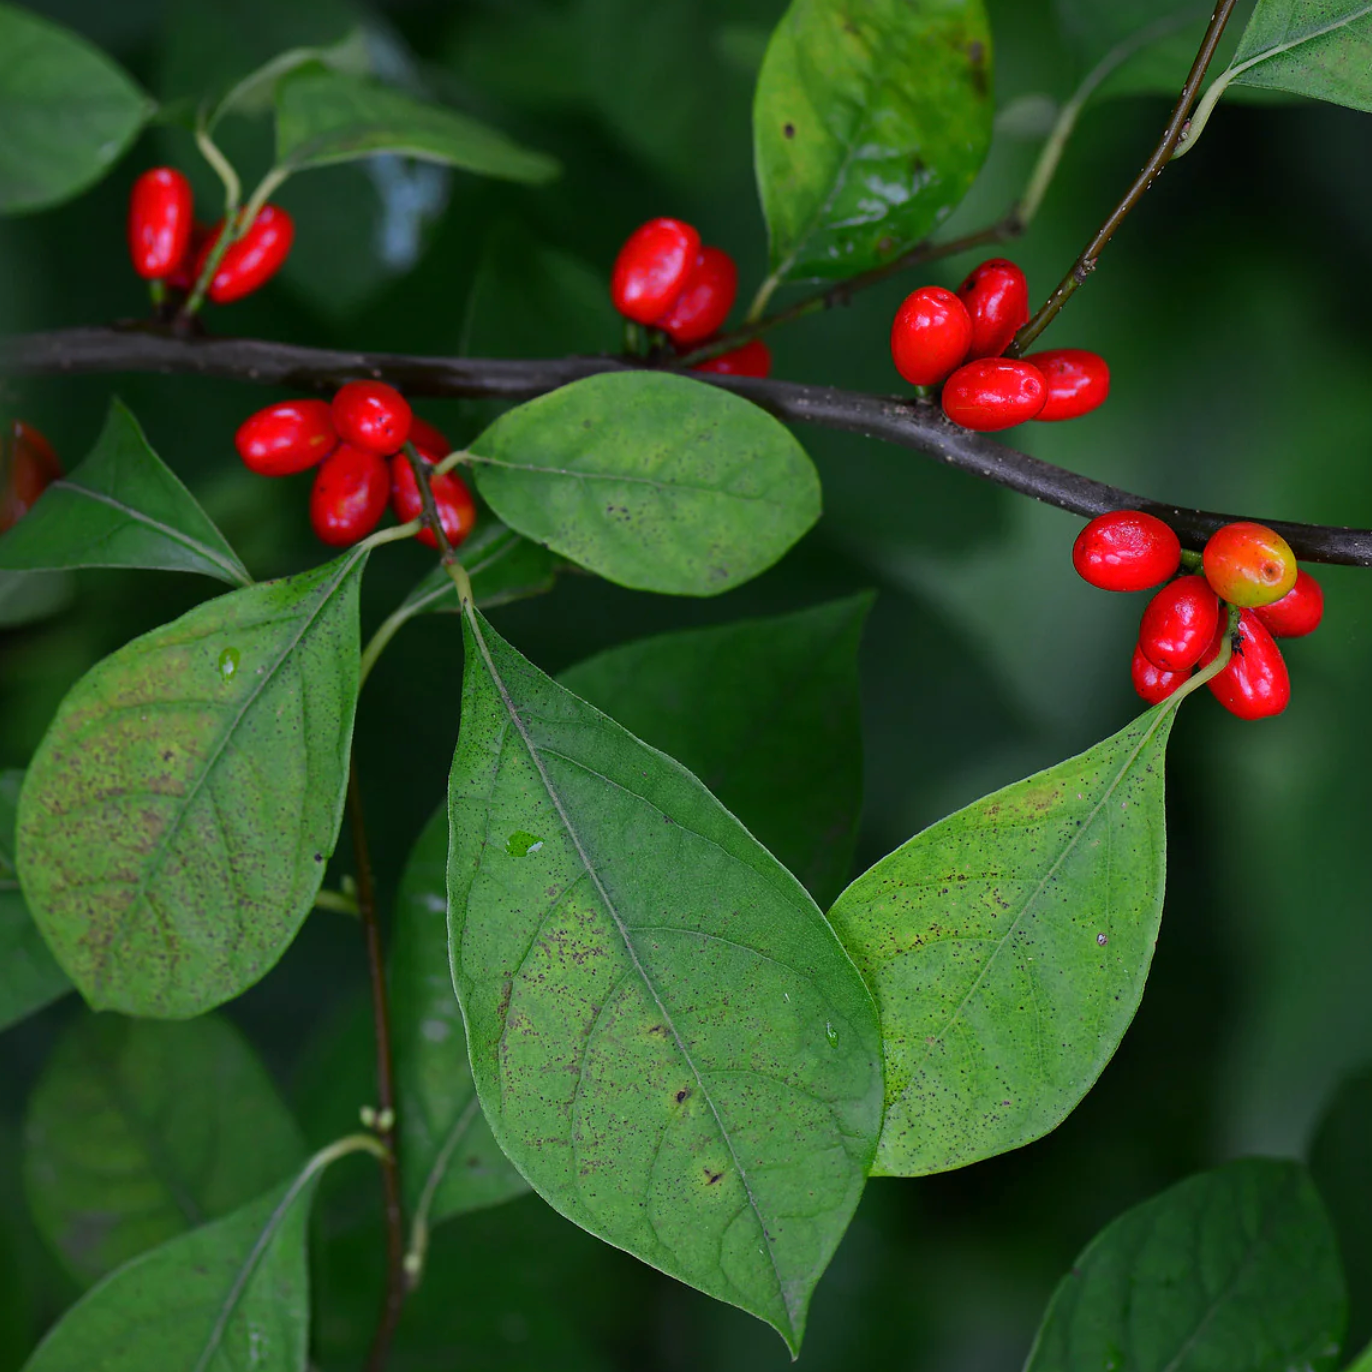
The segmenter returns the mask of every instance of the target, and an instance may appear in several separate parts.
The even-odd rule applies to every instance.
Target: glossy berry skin
[[[972,336],[968,359],[1000,357],[1029,317],[1027,281],[1021,268],[1006,259],[990,259],[977,266],[959,288],[957,294],[966,308],[972,325]]]
[[[376,453],[344,443],[339,446],[319,467],[311,492],[310,519],[316,535],[329,546],[350,546],[373,531],[385,511],[390,491],[390,478],[385,460]]]
[[[676,219],[658,218],[643,224],[628,238],[618,254],[611,276],[611,296],[615,309],[627,318],[645,325],[653,324],[670,308],[682,291],[700,252],[700,236],[694,227]]]
[[[737,267],[729,254],[718,248],[706,247],[700,250],[679,294],[663,315],[653,322],[679,346],[690,346],[705,340],[723,325],[735,301],[738,283]]]
[[[1029,355],[1024,359],[1036,366],[1044,376],[1048,389],[1048,396],[1044,407],[1035,418],[1041,422],[1054,422],[1077,418],[1096,409],[1108,398],[1110,386],[1109,368],[1103,358],[1093,352],[1080,349],[1055,349]]]
[[[227,249],[209,286],[208,297],[217,304],[231,303],[256,291],[278,271],[288,256],[294,237],[294,226],[290,215],[279,207],[267,204],[259,213],[250,228]],[[194,275],[198,277],[223,229],[223,220],[213,227],[196,260]]]
[[[412,412],[407,400],[393,387],[377,381],[354,381],[346,384],[336,393],[332,405],[333,425],[343,441],[386,457],[397,452],[409,436],[412,426]]]
[[[1284,539],[1267,527],[1253,522],[1236,522],[1224,526],[1211,536],[1203,552],[1203,568],[1206,578],[1219,596],[1231,604],[1246,608],[1268,605],[1284,597],[1295,585],[1298,569],[1294,554]]]
[[[967,363],[953,372],[944,385],[941,396],[943,412],[949,419],[967,429],[989,432],[1005,429],[1035,417],[1046,400],[1047,388],[1043,377],[1034,366],[1021,360],[989,358]]]
[[[13,421],[0,435],[0,534],[5,532],[24,516],[49,485],[63,475],[59,459],[46,438],[36,429],[21,421]]]
[[[1293,589],[1279,600],[1257,608],[1254,613],[1274,637],[1300,637],[1313,632],[1322,620],[1324,599],[1321,584],[1311,575],[1300,568]]]
[[[762,378],[769,376],[772,362],[770,350],[761,339],[752,339],[740,347],[693,365],[693,370],[715,374]]]
[[[1149,704],[1156,705],[1169,698],[1188,677],[1188,672],[1167,672],[1157,667],[1144,653],[1141,646],[1136,645],[1131,665],[1131,678],[1137,694]]]
[[[471,532],[476,520],[476,508],[468,486],[452,472],[430,477],[430,484],[441,525],[450,545],[457,548]],[[413,470],[405,454],[401,453],[391,459],[391,495],[392,505],[398,519],[407,522],[422,515],[423,502]],[[432,529],[425,527],[415,536],[421,543],[436,549],[438,545]]]
[[[1138,645],[1146,657],[1160,670],[1171,673],[1186,673],[1201,659],[1214,636],[1222,612],[1218,598],[1203,576],[1189,575],[1164,585],[1151,600],[1142,617]]]
[[[446,436],[434,426],[417,416],[412,415],[408,439],[418,453],[432,464],[438,463],[453,451],[454,447]]]
[[[1241,719],[1254,720],[1279,714],[1286,708],[1290,698],[1290,683],[1288,671],[1280,650],[1269,632],[1252,610],[1244,609],[1240,617],[1238,635],[1239,640],[1226,667],[1208,683],[1209,690],[1224,707]]]
[[[1072,554],[1074,567],[1087,582],[1101,589],[1126,592],[1149,589],[1170,578],[1180,566],[1181,548],[1176,533],[1162,520],[1140,511],[1114,511],[1094,518],[1085,526],[1075,541]]]
[[[143,279],[160,280],[169,276],[184,262],[190,245],[193,223],[193,198],[190,183],[181,172],[162,166],[143,173],[135,183],[131,195],[127,228],[130,253],[135,270]]]
[[[244,464],[255,473],[271,477],[287,476],[306,470],[324,459],[337,445],[339,440],[333,424],[331,406],[323,400],[308,399],[282,402],[262,409],[250,416],[236,431],[235,446]]]
[[[963,302],[952,292],[937,286],[924,286],[908,295],[897,311],[891,330],[891,351],[895,368],[906,382],[918,386],[933,385],[943,381],[966,360],[972,337],[972,323]]]

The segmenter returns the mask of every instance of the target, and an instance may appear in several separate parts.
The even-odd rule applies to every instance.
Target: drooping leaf
[[[74,32],[17,6],[0,3],[0,214],[39,210],[69,200],[100,178],[121,156],[154,111],[153,103],[118,65]]]
[[[35,926],[20,892],[15,855],[15,822],[18,797],[23,778],[21,770],[0,771],[0,1030],[26,1017],[70,990],[71,986]]]
[[[27,1111],[24,1166],[27,1195],[39,1231],[84,1286],[152,1247],[232,1211],[288,1177],[303,1161],[304,1147],[298,1129],[252,1049],[232,1025],[213,1015],[175,1024],[86,1015],[75,1022],[48,1059]]]
[[[486,521],[461,548],[459,556],[470,577],[475,604],[480,608],[491,608],[551,590],[563,563],[546,548],[521,537],[496,521]],[[413,608],[413,612],[457,612],[460,608],[454,583],[442,566],[437,566],[413,588],[403,605]]]
[[[930,234],[951,212],[972,184],[989,148],[993,117],[990,31],[982,0],[793,0],[773,34],[758,81],[754,110],[755,159],[764,212],[770,232],[772,273],[778,280],[841,279],[887,261]]]
[[[859,877],[839,898],[829,917],[874,994],[881,1014],[886,1080],[886,1113],[874,1174],[919,1175],[951,1169],[1026,1144],[1055,1128],[1085,1095],[1115,1051],[1140,1002],[1160,923],[1165,869],[1164,758],[1176,701],[1166,702],[1085,753],[987,796],[924,830]]]
[[[394,153],[456,167],[476,174],[535,184],[546,182],[558,174],[558,164],[546,155],[522,148],[507,136],[447,107],[417,101],[391,88],[339,72],[309,68],[285,78],[277,89],[277,159],[280,166],[293,171],[350,161],[380,153]]]
[[[808,889],[818,902],[830,903],[848,878],[862,798],[861,725],[856,663],[862,628],[873,598],[861,595],[788,615],[668,634],[614,648],[560,674],[559,683],[692,771]]]
[[[0,629],[17,627],[49,618],[66,609],[75,598],[76,589],[73,577],[66,573],[36,574],[0,570]]]
[[[448,821],[446,807],[440,807],[422,832],[411,853],[397,897],[390,971],[400,1135],[409,1212],[423,1211],[431,1225],[453,1215],[499,1203],[528,1191],[528,1185],[497,1146],[479,1104],[468,1055],[465,1031],[448,960],[447,889]]]
[[[1303,1167],[1288,1161],[1247,1158],[1190,1178],[1125,1213],[1104,1229],[1081,1253],[1051,1299],[1025,1372],[1096,1372],[1105,1367],[1144,1372],[1210,1372],[1210,1368],[1279,1372],[1296,1368],[1322,1372],[1335,1366],[1345,1319],[1345,1298],[1333,1235],[1321,1202]]]
[[[683,767],[644,744],[540,673],[474,613],[464,619],[467,653],[460,737],[450,782],[449,944],[481,1103],[500,1146],[545,1200],[583,1227],[661,1269],[774,1325],[794,1351],[801,1341],[810,1296],[857,1204],[880,1124],[879,1036],[871,998],[823,917],[801,887]]]
[[[62,966],[92,1006],[166,1019],[194,1016],[242,992],[275,965],[311,908],[339,829],[358,686],[358,589],[367,554],[360,547],[311,572],[223,595],[126,645],[88,672],[64,699],[30,767],[20,801],[18,847],[20,876],[30,909]]]
[[[1366,111],[1372,110],[1372,4],[1366,0],[1258,0],[1225,77],[1227,83],[1281,90]]]
[[[683,377],[643,371],[603,374],[578,381],[508,411],[471,444],[480,492],[508,526],[618,584],[667,594],[716,595],[753,577],[778,560],[816,521],[820,512],[819,482],[812,464],[791,433],[761,409],[720,389]]]
[[[184,485],[152,450],[134,416],[115,398],[95,449],[73,472],[50,485],[27,515],[0,539],[0,569],[19,571],[52,570],[82,567],[131,567],[199,572],[237,586],[252,581],[233,550]]]

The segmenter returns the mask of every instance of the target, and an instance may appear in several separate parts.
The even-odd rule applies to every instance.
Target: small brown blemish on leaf
[[[719,1182],[723,1176],[723,1172],[713,1172],[707,1167],[705,1170],[705,1175],[707,1179],[707,1185],[713,1185]]]
[[[796,133],[796,129],[793,123],[787,122],[783,127],[783,136],[788,139],[793,139]]]
[[[675,1098],[677,1103],[680,1104],[684,1102],[690,1095],[689,1089],[683,1088],[678,1091]]]

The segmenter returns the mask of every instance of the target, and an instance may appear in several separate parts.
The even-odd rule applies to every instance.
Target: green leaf
[[[62,966],[92,1006],[163,1018],[189,1018],[241,993],[275,965],[310,910],[340,825],[358,683],[358,590],[367,551],[363,545],[312,572],[223,595],[126,645],[88,672],[64,699],[30,767],[20,801],[18,846],[20,876],[30,909]]]
[[[816,521],[820,513],[819,478],[802,448],[784,427],[752,403],[701,382],[661,373],[624,372],[598,375],[571,384],[507,412],[471,444],[481,493],[506,525],[620,585],[669,594],[716,595],[746,581],[776,562]]]
[[[206,118],[206,125],[210,130],[227,112],[248,116],[265,114],[274,107],[277,90],[283,80],[306,66],[320,67],[359,76],[370,75],[372,68],[365,36],[361,29],[354,29],[337,42],[327,46],[309,46],[297,47],[276,55],[236,82],[215,105]]]
[[[411,99],[395,90],[345,74],[312,68],[300,71],[279,83],[277,94],[277,164],[291,172],[390,152],[451,166],[477,174],[539,185],[555,177],[560,171],[555,159],[523,148],[503,134],[453,110]]]
[[[563,564],[549,549],[521,537],[496,521],[485,521],[460,549],[460,559],[469,576],[476,605],[482,609],[506,604],[551,590]],[[442,565],[434,567],[413,589],[402,604],[414,614],[425,612],[458,612],[460,608],[455,585]]]
[[[18,627],[53,617],[69,607],[76,597],[75,579],[67,573],[37,574],[0,571],[0,629]]]
[[[982,0],[793,0],[772,36],[758,81],[754,110],[755,159],[763,207],[770,234],[772,271],[777,280],[842,279],[891,259],[929,235],[951,212],[970,187],[989,149],[993,117],[990,31]]]
[[[27,515],[0,539],[0,569],[19,571],[55,570],[82,567],[131,567],[198,572],[240,586],[252,581],[233,550],[184,485],[150,447],[135,417],[115,398],[95,449],[72,473],[50,485]]]
[[[155,106],[119,66],[72,31],[15,6],[0,3],[0,214],[39,210],[71,199],[99,179],[121,156],[150,117]]]
[[[857,664],[862,628],[874,598],[862,594],[789,615],[667,634],[611,649],[561,674],[559,683],[692,771],[823,904],[831,902],[848,879],[862,799],[861,726]]]
[[[252,1049],[232,1025],[215,1015],[177,1024],[88,1015],[75,1021],[49,1057],[27,1109],[24,1168],[27,1193],[38,1230],[84,1286],[150,1248],[232,1211],[288,1177],[302,1163],[304,1148],[298,1129]]]
[[[497,1146],[479,1104],[468,1055],[466,1036],[448,960],[447,889],[448,821],[446,807],[438,808],[411,851],[397,898],[390,977],[393,1012],[399,1125],[408,1208],[431,1224],[461,1213],[499,1203],[528,1191],[528,1185]]]
[[[801,1341],[809,1299],[855,1209],[880,1125],[880,1039],[871,999],[832,931],[804,890],[687,771],[557,685],[500,639],[475,611],[464,620],[467,650],[460,737],[450,782],[449,943],[480,1099],[498,1143],[538,1192],[569,1219],[658,1268],[772,1324],[795,1352]]]
[[[829,916],[876,998],[881,1015],[886,1077],[886,1113],[874,1174],[919,1175],[956,1168],[1028,1143],[1055,1128],[1085,1095],[1113,1054],[1140,1003],[1160,923],[1165,875],[1164,759],[1175,701],[1165,703],[1081,755],[996,792],[924,830],[863,874],[840,897]]]
[[[1372,110],[1372,63],[1367,59],[1372,39],[1372,4],[1364,0],[1258,0],[1223,82],[1285,91],[1367,111]]]
[[[1055,1290],[1024,1372],[1096,1372],[1103,1368],[1127,1368],[1134,1372],[1210,1372],[1211,1368],[1275,1372],[1297,1368],[1320,1372],[1335,1366],[1345,1319],[1345,1300],[1333,1235],[1316,1191],[1299,1163],[1249,1158],[1188,1179],[1118,1217],[1087,1246]]]
[[[0,1030],[26,1017],[72,989],[43,940],[28,911],[19,888],[15,855],[15,821],[18,797],[23,778],[21,770],[0,771]]]
[[[1372,1372],[1372,1343],[1369,1343],[1355,1361],[1348,1367],[1348,1372]]]

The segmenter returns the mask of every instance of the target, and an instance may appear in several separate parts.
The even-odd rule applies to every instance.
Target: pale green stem
[[[343,892],[321,889],[316,895],[314,903],[315,908],[327,910],[355,917],[360,916],[356,899]]]
[[[241,182],[235,169],[215,143],[208,130],[200,121],[204,110],[197,118],[196,141],[200,151],[219,177],[225,188],[225,202],[224,215],[226,223],[237,210],[241,196]]]
[[[762,282],[755,295],[745,318],[745,323],[751,325],[758,322],[764,313],[772,295],[781,282],[779,278],[774,272]]]
[[[468,450],[460,449],[449,454],[432,469],[431,478],[448,473],[456,467],[473,460],[473,456]]]

